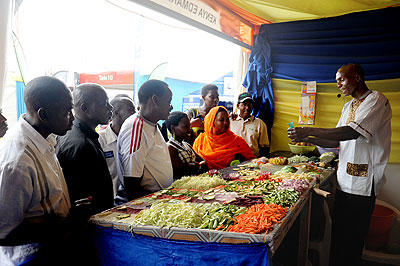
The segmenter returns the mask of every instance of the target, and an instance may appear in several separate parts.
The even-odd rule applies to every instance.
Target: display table
[[[275,224],[272,231],[267,234],[254,234],[236,233],[205,229],[159,228],[153,226],[131,227],[130,218],[121,220],[115,219],[118,213],[117,209],[107,211],[94,216],[91,220],[93,224],[93,237],[100,255],[102,265],[217,265],[270,265],[270,259],[278,249],[283,240],[298,217],[300,225],[298,243],[297,265],[306,265],[308,258],[312,186],[310,186],[300,197],[296,204],[290,208],[287,214],[279,224]],[[233,169],[223,169],[224,174]]]
[[[270,265],[268,259],[268,247],[263,243],[235,244],[198,242],[157,238],[137,234],[133,235],[128,232],[100,226],[94,226],[93,238],[96,244],[99,254],[101,265],[142,265],[144,266],[157,265],[163,266],[168,265],[189,265],[193,266],[224,265]]]

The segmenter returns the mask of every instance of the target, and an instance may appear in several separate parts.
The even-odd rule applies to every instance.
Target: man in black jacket
[[[102,149],[98,141],[99,136],[96,132],[95,129],[98,124],[107,124],[112,114],[112,107],[109,103],[107,95],[103,87],[99,85],[90,83],[80,85],[73,91],[74,109],[76,118],[74,121],[72,129],[64,136],[60,137],[57,142],[56,152],[65,176],[69,191],[71,200],[72,212],[79,213],[79,216],[83,218],[107,209],[113,207],[113,192],[112,181]]]
[[[95,129],[98,124],[107,124],[112,114],[112,107],[109,103],[107,95],[103,87],[99,85],[89,83],[78,86],[73,92],[74,110],[76,118],[70,131],[64,136],[60,137],[57,141],[56,152],[64,174],[70,195],[71,203],[70,219],[73,225],[73,229],[70,240],[71,254],[75,254],[70,259],[69,265],[76,262],[78,257],[80,265],[96,265],[99,263],[94,244],[91,239],[88,221],[91,215],[113,207],[113,188],[112,181],[102,149],[98,141],[99,136],[96,132]]]

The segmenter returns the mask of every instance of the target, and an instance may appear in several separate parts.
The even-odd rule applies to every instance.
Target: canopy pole
[[[11,29],[12,8],[13,4],[13,0],[2,0],[0,3],[0,106],[2,106],[2,102],[3,94],[5,86],[7,70],[7,51],[9,40]]]

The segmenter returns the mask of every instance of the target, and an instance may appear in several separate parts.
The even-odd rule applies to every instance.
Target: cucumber
[[[209,195],[205,195],[201,198],[204,200],[211,200],[215,199],[215,195],[213,194],[207,194]]]

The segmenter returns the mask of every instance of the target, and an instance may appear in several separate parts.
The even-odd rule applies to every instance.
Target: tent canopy
[[[173,0],[169,1],[159,0],[129,0],[170,16],[216,35],[250,49],[253,45],[253,35],[257,35],[261,25],[282,22],[316,19],[332,17],[362,11],[366,11],[396,6],[400,6],[400,0],[337,0],[333,1],[317,0],[305,0],[301,1],[285,0],[267,0],[263,1],[259,0]]]
[[[319,0],[305,0],[301,1],[285,0],[229,0],[220,0],[216,2],[231,2],[241,9],[242,9],[262,19],[267,20],[273,23],[300,20],[305,20],[323,18],[337,16],[355,12],[373,10],[400,5],[400,0],[337,0],[333,1]]]

